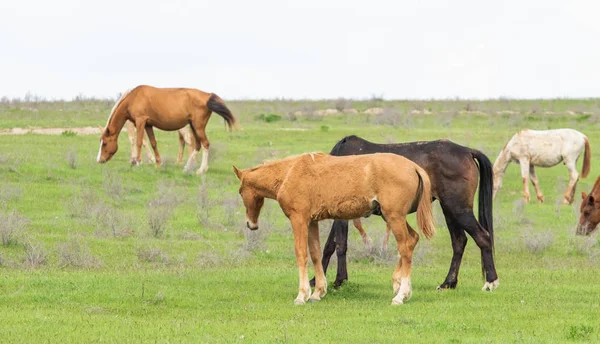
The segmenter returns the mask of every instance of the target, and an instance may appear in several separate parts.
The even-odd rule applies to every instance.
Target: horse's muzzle
[[[252,230],[256,230],[258,229],[258,225],[256,224],[251,224],[250,220],[249,222],[248,220],[246,223],[248,229]]]

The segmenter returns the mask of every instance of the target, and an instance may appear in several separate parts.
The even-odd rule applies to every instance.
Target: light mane
[[[263,160],[262,164],[251,169],[252,170],[264,166],[271,165],[282,162],[280,163],[286,162],[290,160],[298,158],[305,155],[309,155],[312,159],[314,162],[316,156],[325,156],[326,154],[322,152],[312,152],[308,153],[303,153],[286,157],[281,159],[275,159]]]
[[[124,99],[132,90],[133,89],[129,89],[125,91],[115,104],[112,109],[106,124],[105,128],[107,128],[118,106]]]

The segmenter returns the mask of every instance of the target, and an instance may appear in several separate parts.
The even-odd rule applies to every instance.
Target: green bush
[[[257,120],[262,120],[269,123],[271,122],[275,122],[281,120],[281,116],[280,116],[276,114],[262,114],[262,113],[257,116],[256,117]]]

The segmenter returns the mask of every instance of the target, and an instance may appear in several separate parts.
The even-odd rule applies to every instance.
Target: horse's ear
[[[233,165],[233,168],[234,172],[239,180],[241,180],[241,178],[242,172],[239,170]]]
[[[582,196],[582,200],[586,198],[587,196],[587,195],[583,190],[581,194]]]
[[[595,201],[594,197],[591,195],[589,195],[588,203],[591,205],[593,205]]]

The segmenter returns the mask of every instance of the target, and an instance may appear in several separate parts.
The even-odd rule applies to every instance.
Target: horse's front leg
[[[136,143],[137,149],[135,161],[131,161],[133,165],[140,165],[142,160],[141,156],[142,154],[142,148],[144,136],[144,129],[146,124],[146,120],[144,119],[139,119],[135,122],[137,133],[137,138]]]
[[[303,305],[310,298],[311,290],[308,277],[307,268],[307,263],[308,259],[307,254],[308,228],[308,223],[303,217],[299,216],[289,217],[292,225],[295,244],[295,251],[299,274],[299,292],[294,302],[297,305]]]
[[[539,181],[535,172],[535,169],[533,165],[530,165],[529,169],[529,173],[532,184],[533,184],[536,191],[536,195],[539,203],[543,203],[544,201],[544,197],[539,185]]]
[[[157,148],[157,142],[153,131],[153,127],[152,126],[148,126],[145,128],[151,145],[154,152],[156,167],[160,167],[161,163],[161,158],[159,152]]]
[[[576,163],[571,161],[566,161],[565,164],[569,171],[570,180],[566,190],[564,196],[563,204],[568,205],[572,203],[574,199],[574,195],[579,177],[579,173],[577,171],[576,167]]]
[[[530,196],[528,183],[529,169],[530,164],[529,159],[525,158],[520,158],[519,161],[521,169],[522,179],[524,190],[523,195],[525,203],[528,203],[530,200]]]
[[[314,266],[315,272],[315,289],[310,298],[311,301],[320,301],[322,297],[326,296],[327,290],[327,284],[325,275],[321,259],[321,252],[320,243],[318,221],[312,221],[309,226],[308,231],[308,244],[312,261]]]
[[[419,235],[411,228],[408,225],[404,216],[395,216],[388,219],[388,224],[397,241],[398,252],[400,256],[398,265],[393,275],[393,285],[396,295],[392,301],[392,305],[399,305],[409,300],[412,294],[411,280],[412,258],[414,249],[419,239]]]

